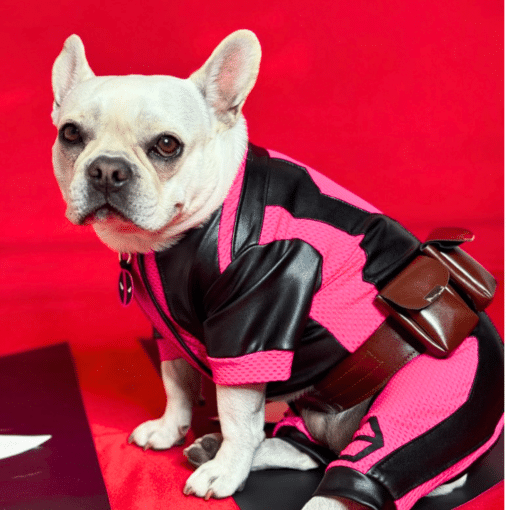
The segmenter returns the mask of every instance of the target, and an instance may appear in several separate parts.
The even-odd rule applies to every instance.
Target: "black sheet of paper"
[[[0,358],[0,434],[19,435],[52,435],[50,439],[40,446],[21,454],[0,460],[0,510],[109,510],[110,506],[80,392],[69,346],[65,343]]]
[[[312,496],[320,482],[324,471],[320,469],[305,472],[283,469],[255,472],[251,473],[243,491],[235,493],[233,497],[240,510],[301,510],[304,505]],[[423,498],[416,503],[412,510],[451,510],[469,501],[503,480],[503,449],[504,442],[502,434],[493,448],[469,469],[467,483],[447,495]],[[154,340],[140,340],[143,346],[157,370],[159,371],[159,355]]]

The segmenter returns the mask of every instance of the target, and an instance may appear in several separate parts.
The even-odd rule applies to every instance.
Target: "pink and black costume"
[[[219,384],[230,385],[266,382],[268,398],[308,388],[357,348],[379,327],[386,317],[373,303],[378,290],[419,253],[421,243],[401,226],[364,201],[318,173],[279,154],[251,146],[224,203],[202,227],[190,230],[178,244],[164,251],[138,256],[133,266],[136,297],[162,337],[158,342],[162,361],[182,357]],[[398,372],[375,398],[352,442],[328,467],[316,494],[348,497],[375,509],[392,508],[407,510],[421,497],[466,469],[495,442],[501,430],[503,406],[503,372],[501,340],[484,313],[474,332],[448,359],[439,360],[423,353]],[[306,431],[300,432],[284,423],[278,429],[278,435],[290,434],[298,447],[306,448]]]

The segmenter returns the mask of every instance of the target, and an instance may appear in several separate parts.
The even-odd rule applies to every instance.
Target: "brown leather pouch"
[[[463,242],[471,242],[475,237],[470,231],[457,228],[441,228],[433,231],[422,246],[423,253],[439,261],[449,270],[452,283],[468,302],[478,311],[482,311],[491,303],[494,296],[497,284],[493,276],[475,260],[457,246]]]
[[[420,255],[400,273],[387,285],[383,288],[377,297],[378,301],[384,304],[390,315],[422,345],[427,353],[439,358],[447,357],[472,332],[478,321],[478,316],[459,295],[449,283],[450,279],[450,272],[444,264],[431,257]]]

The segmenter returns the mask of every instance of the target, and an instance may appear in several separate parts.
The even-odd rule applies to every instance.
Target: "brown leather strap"
[[[363,345],[339,364],[320,382],[314,386],[328,405],[339,405],[345,409],[349,408],[365,400],[384,387],[390,378],[407,363],[420,354],[411,344],[413,340],[395,324],[392,318],[387,318]]]

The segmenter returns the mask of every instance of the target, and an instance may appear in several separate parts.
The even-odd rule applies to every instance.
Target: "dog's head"
[[[185,80],[169,76],[95,76],[87,62],[82,41],[75,34],[69,37],[54,64],[52,76],[54,103],[52,118],[58,132],[53,149],[53,164],[56,177],[67,205],[66,217],[74,224],[92,224],[100,238],[113,249],[122,252],[144,252],[169,246],[180,234],[204,221],[222,202],[243,158],[247,142],[246,128],[241,109],[256,80],[261,56],[260,46],[253,32],[242,30],[232,34],[221,43],[202,67]]]

